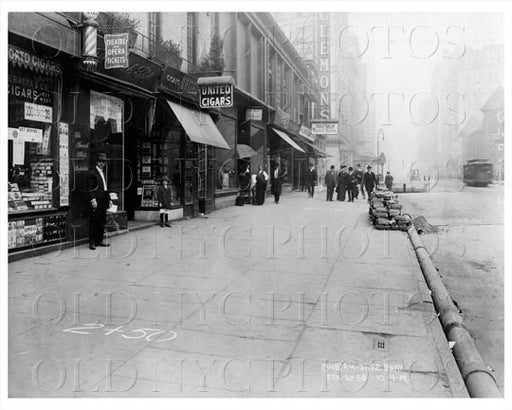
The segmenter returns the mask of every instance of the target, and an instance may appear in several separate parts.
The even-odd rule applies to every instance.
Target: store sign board
[[[128,52],[128,64],[126,68],[111,68],[107,70],[104,64],[98,64],[98,72],[105,74],[141,87],[147,90],[153,91],[156,83],[162,72],[162,67],[158,64],[133,52]],[[102,37],[98,37],[98,56],[100,60],[104,60],[107,56],[105,43]]]
[[[234,88],[232,84],[199,84],[200,108],[228,108],[233,106],[233,90]]]
[[[303,124],[300,128],[299,133],[300,136],[311,142],[314,142],[314,137],[310,128],[304,125]]]
[[[54,62],[25,51],[15,46],[9,45],[8,48],[8,58],[11,63],[25,67],[35,71],[45,73],[51,75],[62,75],[62,70],[60,65]]]
[[[25,102],[24,105],[24,119],[29,120],[48,123],[52,123],[52,107],[45,106],[37,104]]]
[[[248,108],[246,111],[246,121],[262,121],[263,115],[263,109],[259,108]]]
[[[310,125],[312,125],[312,134],[317,135],[315,134],[334,135],[338,134],[338,123],[336,122],[314,122]]]
[[[106,34],[104,39],[105,43],[105,69],[122,68],[126,68],[129,66],[128,57],[128,33],[122,33],[118,34]]]
[[[165,91],[175,92],[186,95],[195,99],[198,92],[198,88],[197,81],[193,78],[180,71],[168,66],[163,70],[161,81],[159,87]]]

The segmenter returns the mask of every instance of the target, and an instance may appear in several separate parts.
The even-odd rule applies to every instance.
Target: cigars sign
[[[233,106],[234,79],[229,76],[224,76],[222,77],[206,77],[198,79],[199,93],[199,102],[201,108],[228,108]]]

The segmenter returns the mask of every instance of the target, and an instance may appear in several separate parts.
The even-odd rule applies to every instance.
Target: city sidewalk
[[[433,307],[433,303],[406,233],[374,230],[368,221],[368,205],[362,198],[353,203],[325,201],[325,191],[310,200],[304,192],[285,194],[277,206],[270,197],[263,206],[230,207],[211,213],[207,219],[191,219],[173,223],[172,229],[157,226],[112,238],[110,247],[90,251],[86,245],[9,264],[9,397],[441,397],[467,397],[467,393]]]

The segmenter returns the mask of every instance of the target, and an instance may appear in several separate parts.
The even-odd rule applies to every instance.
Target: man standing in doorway
[[[376,188],[377,184],[377,180],[375,175],[372,171],[372,168],[369,164],[367,167],[367,172],[363,175],[363,179],[361,185],[366,191],[368,196],[368,200],[370,200],[370,195],[372,191]]]
[[[285,170],[281,168],[280,163],[277,163],[274,171],[272,174],[273,177],[271,186],[272,188],[272,192],[275,198],[275,203],[279,205],[279,201],[282,189],[282,185],[284,178],[287,174]]]
[[[94,168],[88,173],[88,187],[87,191],[89,203],[90,216],[89,225],[89,246],[91,250],[95,250],[97,245],[106,247],[110,245],[103,240],[107,209],[113,205],[107,187],[106,178],[104,173],[107,159],[106,153],[99,153]]]
[[[333,201],[333,196],[334,190],[336,186],[337,180],[337,176],[335,170],[335,166],[331,165],[330,169],[326,174],[325,178],[325,182],[327,190],[327,196],[326,200],[329,201]]]

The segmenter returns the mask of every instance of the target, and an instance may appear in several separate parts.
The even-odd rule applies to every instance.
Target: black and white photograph
[[[512,8],[508,1],[378,1],[142,2],[93,0],[74,2],[3,1],[1,5],[1,54],[2,194],[9,207],[1,207],[1,408],[160,408],[294,406],[477,409],[506,409],[512,406],[510,349],[510,279],[504,280],[510,265],[510,177],[504,123],[510,119]]]

